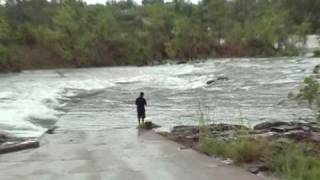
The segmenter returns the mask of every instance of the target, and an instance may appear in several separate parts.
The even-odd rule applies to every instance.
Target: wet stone
[[[0,144],[6,142],[8,138],[6,135],[2,134],[0,134]]]

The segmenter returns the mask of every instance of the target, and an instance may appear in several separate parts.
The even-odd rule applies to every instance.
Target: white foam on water
[[[107,81],[96,78],[78,79],[66,79],[54,77],[47,78],[46,73],[50,73],[50,71],[44,72],[43,76],[39,78],[39,73],[31,74],[33,73],[23,73],[19,76],[15,76],[14,80],[5,78],[1,80],[0,87],[2,91],[0,94],[0,115],[1,113],[0,122],[0,131],[10,134],[17,137],[38,137],[46,131],[46,127],[44,127],[40,124],[55,120],[64,112],[58,111],[66,104],[59,100],[67,100],[78,92],[75,90],[83,90],[88,91],[101,89],[115,85]],[[39,124],[34,122],[34,120],[38,120]],[[70,89],[67,92],[66,89]]]

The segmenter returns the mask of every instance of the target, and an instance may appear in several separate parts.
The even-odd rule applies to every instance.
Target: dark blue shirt
[[[140,97],[136,99],[137,111],[142,112],[140,111],[144,112],[145,111],[145,107],[147,104],[146,100],[142,97]]]

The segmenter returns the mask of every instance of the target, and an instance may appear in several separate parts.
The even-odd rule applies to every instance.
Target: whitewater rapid
[[[0,75],[0,131],[19,137],[39,137],[70,111],[70,107],[76,107],[78,103],[91,103],[92,110],[79,109],[74,119],[68,119],[73,126],[81,125],[80,119],[92,118],[91,125],[98,124],[95,119],[93,111],[105,111],[106,118],[112,119],[102,126],[121,127],[129,122],[135,123],[134,100],[140,91],[144,91],[149,102],[148,113],[148,118],[164,126],[169,126],[183,124],[198,124],[198,114],[200,110],[205,113],[210,121],[228,122],[232,123],[243,122],[249,124],[254,124],[262,121],[285,120],[312,120],[314,116],[313,112],[309,109],[287,100],[287,93],[296,92],[301,85],[304,77],[311,74],[313,67],[319,63],[320,59],[288,58],[277,59],[221,59],[201,61],[194,63],[179,65],[166,65],[143,67],[125,67],[48,70],[24,71],[20,73],[6,74]],[[207,86],[207,81],[216,79],[219,77],[228,77],[228,81],[218,81]],[[83,128],[91,124],[81,124]]]

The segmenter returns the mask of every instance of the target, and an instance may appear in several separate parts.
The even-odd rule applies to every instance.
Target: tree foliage
[[[51,1],[43,0],[7,0],[5,4],[0,5],[0,70],[9,70],[14,67],[29,68],[76,67],[121,65],[142,65],[151,63],[156,60],[161,61],[168,59],[192,59],[214,57],[239,56],[263,56],[292,55],[297,52],[296,41],[303,41],[307,33],[317,33],[320,27],[319,16],[320,5],[318,0],[309,0],[305,1],[295,0],[232,0],[204,0],[196,5],[183,0],[175,0],[171,3],[167,3],[162,0],[144,0],[141,6],[131,0],[123,1],[109,1],[104,5],[89,5],[82,1],[74,0],[55,0]]]

